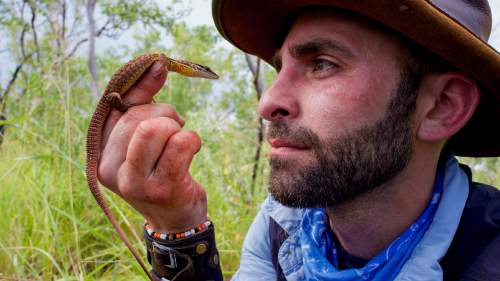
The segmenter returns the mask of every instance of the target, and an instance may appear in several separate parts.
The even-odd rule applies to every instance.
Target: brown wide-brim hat
[[[481,157],[492,156],[500,156],[500,54],[487,43],[491,30],[491,13],[487,0],[311,0],[212,0],[213,17],[218,30],[230,42],[245,52],[256,55],[269,63],[286,35],[287,16],[308,6],[326,6],[351,11],[372,19],[398,32],[437,55],[474,79],[481,88],[482,94],[479,106],[469,123],[449,141],[449,146],[456,155]]]

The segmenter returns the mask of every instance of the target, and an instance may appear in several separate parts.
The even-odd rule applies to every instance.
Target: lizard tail
[[[98,178],[97,171],[99,158],[99,154],[102,136],[102,129],[108,113],[110,109],[110,105],[102,99],[98,104],[97,109],[93,116],[88,130],[87,143],[87,163],[86,168],[87,182],[91,192],[98,204],[105,214],[111,223],[121,239],[126,245],[129,250],[140,265],[151,281],[153,281],[153,277],[144,263],[140,256],[134,248],[121,227],[106,204],[102,193],[99,187],[97,178]]]

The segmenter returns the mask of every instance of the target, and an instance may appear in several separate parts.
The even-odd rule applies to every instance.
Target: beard
[[[417,92],[420,81],[416,81],[413,76],[403,72],[396,88],[392,93],[387,109],[382,118],[373,124],[359,128],[339,137],[332,137],[322,140],[310,129],[302,127],[294,127],[285,120],[268,123],[268,138],[281,138],[296,144],[311,149],[312,160],[306,165],[302,164],[300,160],[280,157],[270,157],[270,167],[269,190],[273,198],[285,206],[300,208],[330,208],[351,200],[362,194],[372,191],[396,176],[407,166],[413,154],[414,146],[412,127],[412,118],[415,108]]]

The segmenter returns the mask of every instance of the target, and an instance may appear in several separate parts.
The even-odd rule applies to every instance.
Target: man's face
[[[352,16],[319,11],[305,13],[297,19],[275,59],[280,73],[259,103],[260,114],[269,121],[267,138],[272,147],[270,153],[270,193],[280,202],[291,207],[330,207],[351,199],[388,181],[405,168],[412,155],[413,147],[412,118],[416,87],[402,71],[398,60],[401,56],[401,51],[395,38]]]

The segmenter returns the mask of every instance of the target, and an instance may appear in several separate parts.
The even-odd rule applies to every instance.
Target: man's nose
[[[296,95],[293,93],[298,90],[291,81],[285,77],[281,76],[281,72],[273,83],[263,94],[259,102],[259,112],[262,117],[263,118],[270,121],[275,121],[295,118],[299,113],[299,104]]]

